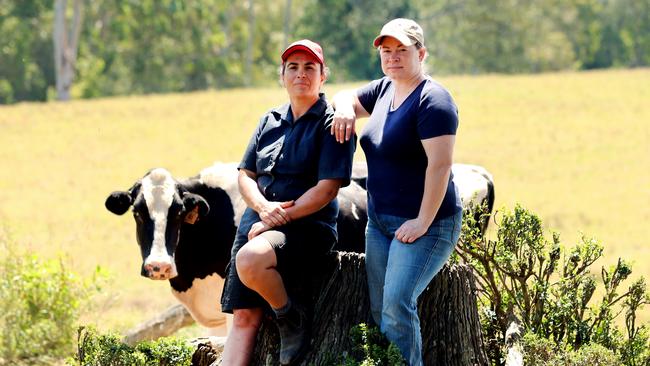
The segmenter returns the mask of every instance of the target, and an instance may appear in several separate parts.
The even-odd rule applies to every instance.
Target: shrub
[[[566,351],[556,345],[553,341],[543,338],[531,333],[529,333],[524,336],[523,344],[525,357],[524,358],[524,364],[528,366],[618,366],[622,364],[621,359],[612,351],[600,345],[596,344],[585,345],[577,351]]]
[[[376,366],[380,365],[391,366],[398,366],[407,365],[403,359],[399,350],[395,344],[389,342],[377,327],[371,327],[364,323],[352,327],[350,331],[350,335],[353,346],[352,355],[346,356],[342,364],[344,366]]]
[[[72,353],[76,324],[81,308],[98,289],[99,277],[94,277],[89,280],[84,280],[66,268],[63,260],[43,260],[34,255],[16,253],[6,237],[0,235],[0,247],[4,247],[4,256],[0,261],[0,331],[2,336],[0,340],[0,364],[32,363],[45,358],[59,358]]]
[[[555,350],[579,351],[585,346],[600,345],[621,356],[621,362],[626,365],[644,365],[650,358],[647,326],[636,324],[636,312],[650,300],[643,277],[635,281],[625,290],[620,287],[632,272],[631,265],[620,258],[615,266],[601,269],[600,275],[604,289],[600,298],[594,299],[597,281],[591,270],[592,264],[602,256],[603,246],[594,239],[584,237],[574,248],[566,249],[561,245],[559,234],[553,232],[550,240],[544,236],[542,221],[534,214],[517,204],[513,212],[504,211],[497,222],[496,240],[485,239],[476,227],[472,214],[467,214],[457,254],[463,260],[473,266],[477,279],[483,327],[488,347],[488,355],[494,364],[500,364],[504,347],[503,340],[510,321],[513,317],[519,320],[525,331],[549,340]],[[619,314],[624,314],[626,327],[624,332],[615,327],[615,320]],[[576,356],[585,357],[589,355],[577,352]]]
[[[80,327],[78,331],[78,352],[75,358],[69,361],[68,365],[95,366],[189,366],[194,352],[194,347],[184,340],[173,338],[162,338],[156,341],[150,341],[142,342],[133,347],[127,345],[121,341],[121,337],[115,334],[98,334],[94,328]]]

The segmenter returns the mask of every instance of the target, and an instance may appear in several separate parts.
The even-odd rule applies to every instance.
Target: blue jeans
[[[366,230],[366,269],[367,273],[372,315],[375,321],[389,340],[397,345],[404,357],[411,366],[419,366],[423,365],[422,354],[422,342],[420,330],[420,323],[417,311],[417,299],[450,256],[460,236],[462,216],[462,212],[434,221],[424,235],[409,245],[394,238],[395,231],[408,219],[400,217],[376,213],[369,211],[369,218]]]

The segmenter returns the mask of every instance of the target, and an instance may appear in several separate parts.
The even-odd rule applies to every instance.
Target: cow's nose
[[[170,263],[158,262],[152,262],[145,265],[145,269],[149,277],[155,279],[166,279],[170,277],[172,269],[172,265]]]

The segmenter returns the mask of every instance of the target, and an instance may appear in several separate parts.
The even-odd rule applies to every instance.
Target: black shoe
[[[297,362],[303,356],[309,345],[310,341],[309,322],[305,310],[298,305],[294,304],[286,315],[277,318],[277,324],[281,340],[280,361],[281,365],[291,365]]]

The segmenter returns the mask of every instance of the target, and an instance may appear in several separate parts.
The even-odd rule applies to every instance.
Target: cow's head
[[[152,170],[127,191],[117,191],[110,194],[105,203],[107,209],[117,215],[123,215],[131,206],[136,224],[136,234],[143,261],[141,275],[152,279],[165,280],[177,276],[177,272],[174,255],[178,243],[181,226],[186,219],[190,218],[198,212],[199,217],[205,216],[209,210],[208,204],[201,196],[188,192],[182,185],[177,182],[167,170],[160,168]]]

